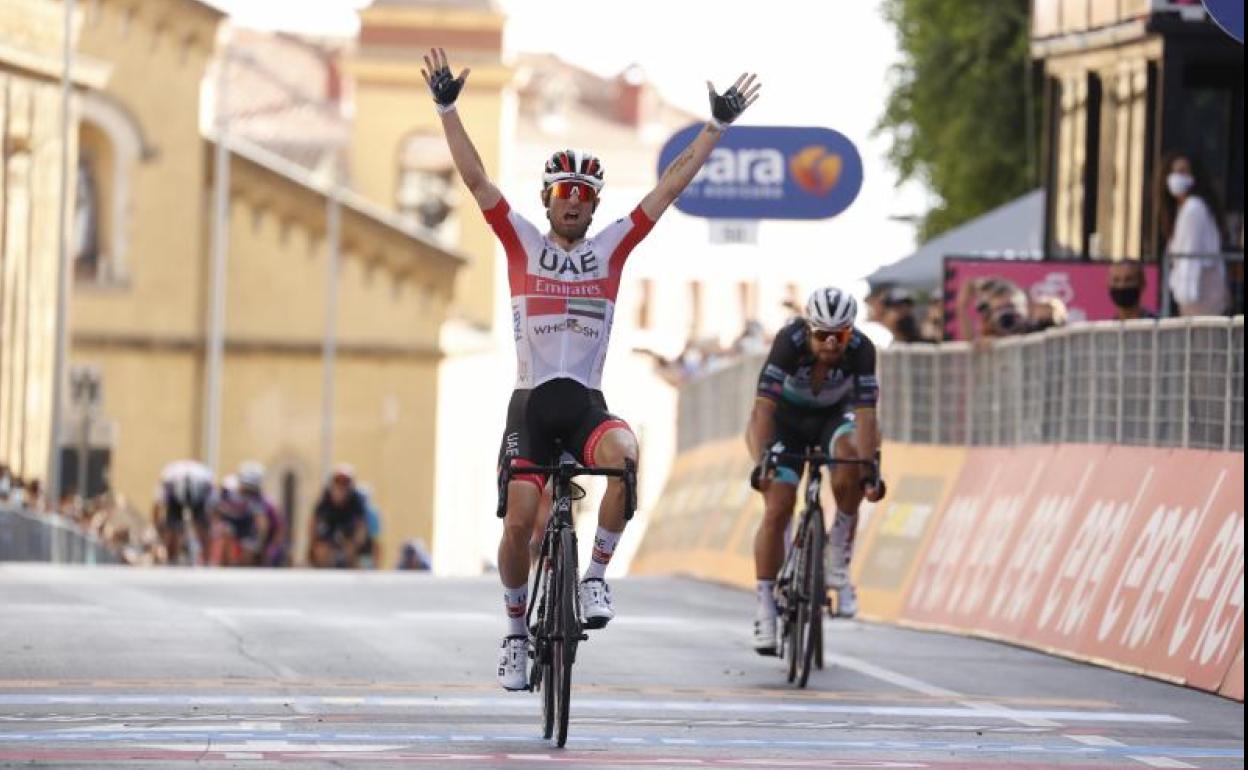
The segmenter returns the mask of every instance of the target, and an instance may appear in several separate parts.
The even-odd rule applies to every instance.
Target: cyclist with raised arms
[[[795,318],[778,332],[759,378],[757,394],[745,437],[751,457],[757,461],[750,483],[764,495],[764,518],[757,531],[754,547],[758,600],[752,643],[759,654],[774,655],[777,648],[777,609],[774,594],[776,576],[783,562],[785,530],[792,518],[802,466],[796,461],[780,460],[773,472],[763,473],[767,450],[800,454],[809,447],[818,447],[828,456],[846,460],[875,458],[877,470],[880,441],[875,408],[879,396],[875,347],[865,334],[853,327],[858,305],[853,297],[832,286],[815,290],[808,298],[803,317]],[[883,483],[860,465],[833,465],[831,480],[837,510],[828,539],[825,562],[828,586],[838,591],[838,615],[853,617],[858,603],[848,573],[861,499],[877,501],[884,495]]]
[[[455,167],[505,249],[518,368],[499,457],[500,467],[548,466],[557,462],[557,444],[587,467],[622,468],[637,461],[638,443],[628,424],[609,412],[600,386],[620,278],[627,257],[701,168],[725,129],[757,98],[759,87],[753,75],[743,75],[721,95],[707,82],[713,118],[665,170],[656,186],[627,216],[586,237],[604,182],[603,163],[596,157],[581,150],[557,150],[544,165],[540,194],[548,222],[545,234],[514,210],[490,178],[454,106],[470,72],[466,69],[454,77],[444,51],[436,48],[427,55],[422,72],[439,113]],[[525,619],[531,536],[545,479],[536,473],[511,477],[504,529],[498,556],[508,628],[500,654],[497,679],[506,690],[527,688],[525,665],[529,643]],[[592,555],[580,586],[582,616],[588,628],[602,628],[615,616],[604,572],[625,526],[623,481],[611,478],[602,501]]]

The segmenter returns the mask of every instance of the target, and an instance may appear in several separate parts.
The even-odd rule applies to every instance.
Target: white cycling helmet
[[[254,461],[249,461],[241,464],[237,474],[239,486],[244,489],[260,489],[263,484],[265,473],[265,468],[261,463]]]
[[[543,172],[543,189],[556,182],[568,180],[583,182],[589,185],[596,191],[600,191],[604,183],[603,167],[601,161],[595,156],[585,151],[568,149],[555,152],[545,164]]]
[[[835,287],[825,287],[814,290],[809,296],[805,310],[805,318],[813,328],[830,331],[843,329],[853,324],[857,316],[857,303],[853,296]]]

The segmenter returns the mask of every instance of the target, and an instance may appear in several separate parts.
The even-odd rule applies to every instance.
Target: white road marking
[[[1120,747],[1127,744],[1105,736],[1093,735],[1087,735],[1065,734],[1064,737],[1082,744],[1092,746],[1103,746]]]
[[[1156,768],[1197,768],[1198,766],[1178,760],[1166,757],[1132,756],[1128,756],[1128,758]]]
[[[1058,727],[1058,723],[1046,717],[1033,717],[1006,707],[977,701],[952,690],[925,682],[916,678],[890,670],[879,665],[841,654],[825,652],[825,659],[839,666],[887,683],[927,696],[949,698],[968,708],[974,709],[986,715],[1009,720],[1031,727]]]
[[[576,699],[577,712],[622,712],[657,714],[665,712],[698,713],[746,713],[853,714],[898,717],[923,717],[949,719],[1052,720],[1063,722],[1132,724],[1185,724],[1186,720],[1167,714],[1088,710],[1009,710],[996,707],[974,707],[879,706],[864,704],[802,703],[764,700],[661,700],[586,697]],[[163,695],[145,696],[145,703],[156,705],[271,705],[317,707],[332,705],[356,705],[373,707],[418,708],[433,710],[497,710],[533,712],[539,708],[539,699],[520,696],[334,696],[305,694],[255,696],[254,695]],[[107,694],[74,695],[12,692],[0,694],[0,706],[18,705],[33,706],[71,703],[104,706],[124,702],[127,697]]]

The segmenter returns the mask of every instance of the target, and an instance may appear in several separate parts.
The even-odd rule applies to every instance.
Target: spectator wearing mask
[[[1141,305],[1141,298],[1146,287],[1146,274],[1141,263],[1137,260],[1129,260],[1123,259],[1112,264],[1108,273],[1108,291],[1115,308],[1115,318],[1120,321],[1142,319],[1156,319],[1155,315]]]
[[[916,343],[924,341],[915,312],[915,302],[909,291],[901,288],[894,288],[885,293],[882,304],[883,308],[881,322],[888,330],[895,342],[904,343]]]
[[[1228,301],[1226,266],[1220,258],[1180,258],[1184,255],[1204,255],[1212,257],[1221,253],[1224,222],[1220,204],[1213,192],[1209,179],[1195,158],[1181,153],[1172,153],[1165,158],[1157,181],[1161,234],[1165,241],[1168,260],[1168,286],[1181,316],[1220,315],[1226,312]]]

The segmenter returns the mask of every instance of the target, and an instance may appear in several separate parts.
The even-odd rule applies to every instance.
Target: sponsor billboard
[[[853,564],[861,615],[875,619],[894,619],[900,611],[904,593],[914,576],[921,552],[937,527],[938,515],[959,476],[967,450],[961,447],[918,446],[886,442],[883,448],[884,461],[882,471],[889,488],[888,496],[868,512],[869,503],[864,503],[858,536],[859,543]]]
[[[1245,5],[1244,0],[1203,0],[1204,7],[1220,28],[1241,44],[1244,42],[1244,21]]]
[[[828,128],[735,126],[727,130],[700,171],[675,203],[677,209],[689,215],[715,219],[757,220],[762,219],[821,219],[835,216],[851,206],[863,183],[863,162],[854,144],[846,136]],[[694,124],[672,135],[659,154],[658,175],[688,146],[704,124]]]
[[[946,257],[944,261],[944,297],[945,339],[950,340],[959,339],[955,302],[961,285],[975,278],[1005,278],[1016,284],[1034,300],[1059,298],[1068,308],[1068,322],[1107,320],[1115,318],[1115,308],[1109,296],[1107,285],[1110,263],[1043,260],[980,259],[969,257]],[[1156,264],[1144,265],[1146,284],[1140,305],[1153,312],[1158,313],[1160,290],[1160,273]]]

